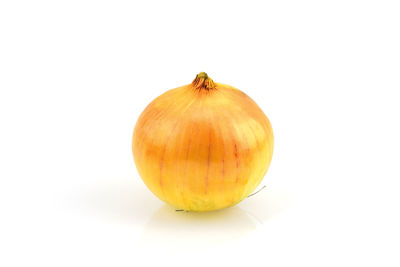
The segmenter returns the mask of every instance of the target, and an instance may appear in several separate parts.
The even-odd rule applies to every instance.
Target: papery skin
[[[170,90],[158,97],[149,104],[139,117],[134,130],[132,147],[135,163],[142,179],[148,188],[158,197],[165,202],[179,209],[190,211],[208,211],[220,209],[237,204],[255,190],[267,172],[272,158],[274,142],[274,138],[271,125],[267,117],[254,101],[241,91],[230,86],[214,82],[204,73],[200,73],[191,84]]]

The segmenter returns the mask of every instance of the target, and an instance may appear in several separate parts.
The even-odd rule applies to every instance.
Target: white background
[[[400,261],[400,106],[400,7],[398,1],[286,1],[34,1],[2,1],[0,7],[0,266],[144,266],[148,264],[170,266],[400,266]],[[267,188],[229,210],[203,214],[176,212],[153,196],[144,185],[136,171],[131,153],[131,135],[138,115],[152,99],[169,89],[190,83],[199,71],[206,71],[214,81],[232,85],[244,91],[255,100],[271,120],[275,135],[275,153],[270,169],[262,183]]]

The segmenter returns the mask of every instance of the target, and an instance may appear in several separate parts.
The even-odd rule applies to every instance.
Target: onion
[[[165,202],[179,209],[190,211],[208,211],[220,209],[237,204],[255,190],[267,172],[272,157],[274,140],[271,124],[263,112],[252,99],[239,90],[227,85],[213,82],[203,71],[195,79],[191,84],[170,90],[158,97],[149,104],[139,117],[134,130],[132,147],[134,159],[139,173],[146,186],[159,198]]]

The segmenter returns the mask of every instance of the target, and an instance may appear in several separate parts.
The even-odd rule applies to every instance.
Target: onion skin
[[[133,154],[137,169],[146,186],[159,198],[165,202],[179,209],[190,211],[209,211],[225,208],[236,204],[253,192],[265,175],[272,159],[274,139],[271,125],[267,117],[252,99],[242,92],[230,86],[214,82],[204,73],[199,73],[191,84],[170,90],[158,97],[149,104],[139,117],[134,130],[132,146]]]

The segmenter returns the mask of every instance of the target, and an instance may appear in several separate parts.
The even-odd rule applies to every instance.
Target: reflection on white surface
[[[267,188],[258,194],[243,201],[238,205],[233,207],[217,211],[201,213],[195,212],[176,211],[172,206],[164,205],[155,212],[145,225],[142,232],[141,241],[144,246],[166,248],[171,248],[189,250],[194,248],[199,249],[205,249],[214,246],[230,242],[239,240],[261,227],[269,220],[286,210],[290,205],[287,191]]]
[[[142,234],[142,242],[151,246],[177,246],[181,249],[186,249],[188,245],[198,247],[196,248],[209,247],[211,243],[214,245],[235,240],[255,230],[261,224],[250,215],[237,206],[218,211],[202,213],[193,212],[177,211],[168,205],[164,205],[158,210],[154,214],[147,223],[144,228]],[[190,245],[184,240],[191,240],[196,242],[189,242]]]
[[[275,186],[267,186],[266,188],[257,194],[248,198],[244,199],[239,205],[243,209],[249,214],[256,218],[259,222],[263,224],[274,218],[274,217],[287,210],[292,204],[292,197],[287,188],[283,188]]]
[[[290,203],[286,189],[273,186],[269,186],[255,195],[244,200],[236,206],[217,211],[200,213],[196,212],[177,211],[172,207],[163,203],[150,193],[144,185],[135,181],[129,177],[116,177],[82,187],[73,193],[68,200],[68,205],[73,205],[74,210],[78,210],[81,214],[88,215],[98,222],[125,225],[131,230],[128,235],[133,234],[140,242],[142,249],[148,250],[158,249],[162,251],[169,249],[186,251],[196,249],[207,249],[226,244],[239,244],[247,237],[254,233],[256,234],[279,214],[287,209]]]

